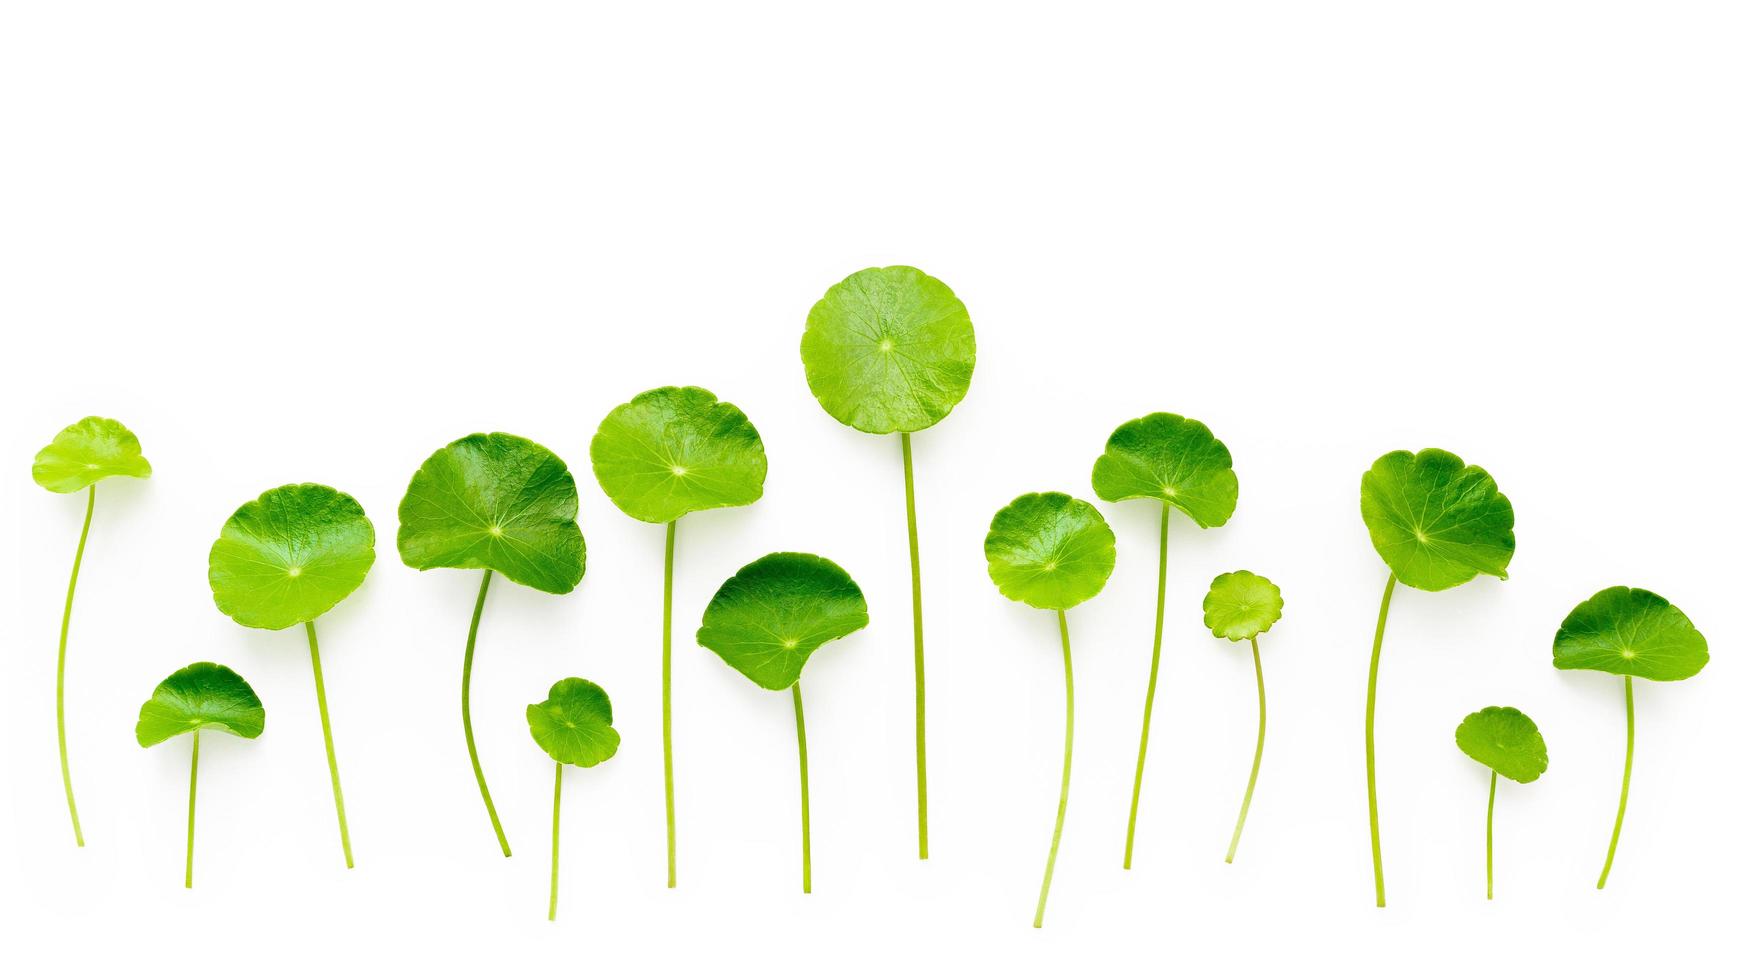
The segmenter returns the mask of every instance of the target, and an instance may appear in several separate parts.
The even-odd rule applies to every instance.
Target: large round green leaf
[[[239,508],[225,524],[209,552],[209,583],[218,608],[244,626],[278,630],[318,618],[359,587],[374,562],[375,531],[359,503],[350,495],[320,484],[293,484],[270,490]]]
[[[1554,641],[1554,666],[1560,669],[1588,669],[1658,681],[1676,681],[1696,675],[1709,661],[1708,642],[1682,611],[1657,594],[1641,589],[1616,586],[1605,589],[1575,607],[1561,624]]]
[[[1535,723],[1527,715],[1512,707],[1491,706],[1468,715],[1456,729],[1455,738],[1459,747],[1470,757],[1505,777],[1520,783],[1531,783],[1546,771],[1548,760],[1546,745]]]
[[[1235,641],[1249,640],[1268,630],[1281,617],[1283,602],[1279,588],[1268,579],[1245,570],[1219,574],[1213,581],[1203,602],[1204,622],[1215,636]]]
[[[398,549],[404,564],[417,569],[460,568],[495,570],[513,581],[551,594],[570,593],[584,576],[585,546],[577,521],[578,499],[574,478],[562,460],[545,447],[516,435],[494,433],[468,435],[435,452],[416,472],[399,507]]]
[[[912,432],[930,427],[946,417],[967,392],[976,359],[974,331],[966,308],[945,283],[909,266],[862,269],[831,288],[810,310],[800,350],[810,389],[826,411],[840,422],[869,433]]]
[[[983,545],[990,577],[1005,597],[1039,608],[1061,610],[1075,606],[1100,592],[1112,572],[1115,560],[1115,542],[1113,532],[1093,505],[1063,493],[1029,493],[1014,500],[995,515]]]
[[[585,679],[570,677],[559,681],[552,686],[545,701],[527,706],[526,716],[534,741],[557,762],[584,767],[594,766],[612,757],[620,745],[620,736],[612,726],[612,708],[606,692],[599,686]]]
[[[1091,485],[1099,497],[1110,502],[1145,497],[1155,498],[1182,511],[1203,528],[1223,526],[1230,518],[1237,503],[1238,483],[1229,451],[1202,422],[1169,413],[1154,413],[1122,424],[1108,438],[1104,453],[1094,462]]]
[[[156,687],[150,699],[141,706],[135,735],[140,746],[149,747],[181,734],[205,728],[216,728],[244,738],[254,739],[264,731],[264,708],[252,687],[230,668],[210,662],[198,662],[175,672]]]
[[[1402,584],[1428,591],[1441,591],[1464,583],[1482,573],[1505,579],[1515,545],[1513,508],[1489,474],[1480,467],[1465,465],[1460,457],[1440,449],[1426,449],[1417,454],[1399,450],[1380,457],[1361,480],[1361,511],[1375,548]]]
[[[694,511],[751,504],[761,497],[768,465],[762,440],[747,416],[734,405],[720,401],[709,391],[695,387],[662,387],[644,393],[610,411],[590,443],[590,455],[596,479],[613,502],[630,517],[650,523],[667,523]]]
[[[137,437],[121,423],[112,419],[90,416],[64,428],[36,455],[31,474],[38,485],[57,493],[76,492],[110,476],[148,478],[153,470],[143,455]]]
[[[706,608],[696,640],[761,687],[781,691],[796,684],[809,657],[820,645],[861,629],[869,623],[866,601],[858,585],[839,565],[817,555],[786,552],[769,554],[741,568],[718,589]]]

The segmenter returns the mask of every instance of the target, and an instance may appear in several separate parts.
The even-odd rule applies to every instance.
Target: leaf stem
[[[1065,733],[1061,789],[1056,819],[1033,924],[1033,928],[1041,928],[1066,815],[1071,772],[1074,720],[1073,684],[1070,645],[1067,623],[1063,610],[1056,610],[1062,642],[1066,700]]]
[[[667,860],[668,867],[667,888],[676,888],[676,817],[674,797],[674,774],[672,728],[672,616],[675,544],[677,519],[666,525],[662,634],[662,722]]]
[[[1605,887],[1613,862],[1626,810],[1633,761],[1634,721],[1632,676],[1624,675],[1624,691],[1626,714],[1626,751],[1622,785],[1618,809],[1605,862],[1596,887],[1601,890]]]
[[[1149,730],[1160,660],[1164,615],[1169,521],[1171,508],[1166,502],[1162,508],[1160,537],[1159,564],[1153,650],[1142,719],[1142,724],[1125,847],[1123,868],[1130,870],[1141,788],[1148,745]]]
[[[1398,576],[1390,574],[1383,592],[1374,639],[1369,669],[1365,727],[1365,743],[1370,834],[1377,908],[1385,907],[1385,889],[1382,862],[1376,787],[1376,774],[1374,728],[1377,682],[1383,639],[1392,597]]]
[[[1250,637],[1259,701],[1257,742],[1251,772],[1232,838],[1226,856],[1226,864],[1232,863],[1239,843],[1260,769],[1266,726],[1266,713],[1264,684],[1257,638]]]
[[[193,733],[190,773],[187,838],[184,885],[186,889],[192,889],[195,831],[196,799],[200,730],[196,729]]]
[[[61,771],[66,799],[77,845],[82,848],[85,844],[76,805],[70,773],[65,728],[64,689],[67,642],[77,582],[94,509],[95,483],[88,487],[87,506],[68,585],[60,633],[56,675],[56,717]]]
[[[482,577],[468,633],[463,664],[461,691],[461,711],[466,743],[475,777],[494,830],[505,858],[511,856],[511,850],[492,800],[477,753],[470,716],[470,681],[477,633],[493,571],[486,569]]]
[[[563,781],[563,763],[559,762],[556,766],[553,801],[550,891],[548,910],[548,921],[555,921],[558,901],[559,875],[559,841],[561,822],[561,797]]]
[[[354,867],[352,852],[337,761],[333,741],[314,620],[305,622],[310,651],[317,700],[342,845],[346,867],[350,869]]]
[[[918,537],[910,433],[900,433],[903,459],[907,525],[911,572],[916,706],[915,711],[917,802],[919,857],[923,861],[929,857],[926,757],[925,692],[922,599]]]
[[[800,806],[803,872],[803,893],[811,894],[811,869],[809,819],[809,787],[806,738],[802,698],[800,686],[797,681],[791,689],[793,697],[797,735],[800,788]]]
[[[1487,804],[1486,827],[1486,896],[1488,901],[1493,898],[1493,828],[1494,806],[1496,796],[1497,778],[1496,770],[1492,770],[1490,779],[1489,796]]]

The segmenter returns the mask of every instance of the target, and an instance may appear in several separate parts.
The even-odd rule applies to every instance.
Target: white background
[[[1314,963],[1355,975],[1695,968],[1736,928],[1740,842],[1737,440],[1742,194],[1740,11],[1726,3],[908,4],[19,4],[0,23],[0,311],[4,325],[6,711],[0,714],[0,925],[16,976],[124,970],[138,976],[544,967],[593,975],[826,975],[1297,972]],[[997,595],[979,545],[994,510],[1033,488],[1089,495],[1089,467],[1115,424],[1156,409],[1202,418],[1231,446],[1243,488],[1234,520],[1215,532],[1174,524],[1164,662],[1135,870],[1119,869],[1156,584],[1156,506],[1103,504],[1121,559],[1104,594],[1072,612],[1080,710],[1074,792],[1046,929],[1029,928],[1058,786],[1062,684],[1054,622]],[[809,396],[797,352],[808,306],[847,273],[890,262],[919,265],[956,288],[978,326],[979,369],[960,409],[915,440],[930,653],[933,861],[914,860],[910,631],[898,443],[840,427]],[[455,700],[474,573],[407,570],[393,552],[396,504],[419,461],[453,437],[494,428],[544,441],[578,472],[588,577],[566,598],[499,583],[485,613],[473,693],[480,749],[517,855],[498,855],[467,765]],[[586,442],[611,406],[657,384],[702,384],[746,409],[772,458],[764,500],[681,523],[676,628],[680,888],[664,889],[657,688],[661,530],[618,514],[590,478]],[[311,479],[353,492],[377,524],[380,553],[369,581],[319,625],[358,868],[342,869],[302,636],[246,630],[215,611],[205,583],[206,550],[230,510],[270,486]],[[1379,453],[1440,445],[1488,468],[1517,506],[1519,545],[1510,580],[1396,597],[1383,665],[1378,740],[1390,908],[1372,907],[1361,738],[1367,652],[1385,572],[1358,517],[1357,479]],[[822,650],[806,672],[817,892],[800,895],[792,712],[691,642],[705,600],[742,563],[777,548],[825,553],[857,575],[871,602],[871,628]],[[1661,591],[1707,632],[1715,660],[1693,681],[1640,685],[1635,787],[1611,886],[1594,890],[1616,801],[1624,733],[1619,681],[1552,670],[1549,643],[1563,614],[1600,587],[1623,583]],[[51,692],[60,605],[82,506],[32,485],[27,463],[58,428],[90,412],[121,418],[142,437],[155,477],[102,484],[72,632],[68,723],[88,848],[73,848],[57,776]],[[260,741],[205,740],[195,890],[180,888],[187,745],[140,750],[131,737],[137,706],[170,670],[203,658],[231,664],[255,684],[269,711]],[[616,704],[624,749],[607,765],[567,776],[561,919],[544,921],[551,764],[526,735],[522,707],[568,673],[602,682]],[[1237,864],[1221,862],[1252,748],[1253,682],[1247,658],[1198,622],[1205,583],[1239,566],[1281,583],[1286,614],[1263,642],[1272,713],[1265,766]],[[1484,774],[1451,740],[1462,715],[1493,702],[1523,707],[1547,733],[1549,774],[1499,791],[1497,901],[1482,898]]]

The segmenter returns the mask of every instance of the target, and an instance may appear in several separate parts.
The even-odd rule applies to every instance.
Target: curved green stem
[[[1490,778],[1489,797],[1487,804],[1486,827],[1486,896],[1488,901],[1493,898],[1493,828],[1494,804],[1496,796],[1497,778],[1496,770],[1492,770]]]
[[[70,774],[65,728],[64,691],[67,642],[77,582],[94,509],[95,483],[88,487],[87,506],[68,585],[60,633],[56,675],[56,714],[60,764],[65,794],[77,845],[82,848],[85,843],[76,806]]]
[[[1604,888],[1611,869],[1626,810],[1633,760],[1634,726],[1632,676],[1624,675],[1624,689],[1626,713],[1626,751],[1622,785],[1618,809],[1604,866],[1596,887],[1600,889]]]
[[[928,837],[925,711],[925,692],[922,599],[913,470],[910,436],[906,431],[900,437],[903,459],[908,539],[910,555],[916,705],[915,711],[919,859],[926,860],[929,854]]]
[[[563,762],[556,763],[553,804],[550,888],[548,911],[548,921],[555,921],[558,899],[559,877],[559,842],[561,822],[561,798],[563,779]]]
[[[1257,742],[1251,772],[1232,838],[1226,856],[1226,864],[1232,864],[1243,829],[1260,769],[1266,725],[1266,714],[1264,684],[1257,638],[1250,637],[1259,703]]]
[[[333,741],[314,621],[305,622],[310,651],[316,693],[339,828],[346,867],[350,870],[354,865],[339,773]]]
[[[1374,729],[1377,681],[1383,640],[1392,595],[1398,579],[1391,573],[1385,586],[1378,617],[1369,669],[1365,729],[1365,743],[1370,834],[1377,908],[1386,906],[1382,861],[1377,800]]]
[[[672,619],[674,560],[677,519],[667,523],[665,545],[662,638],[662,722],[667,858],[668,869],[667,888],[676,887],[676,821],[674,795],[674,777],[671,698],[672,690]]]
[[[187,838],[184,887],[188,889],[192,889],[195,830],[196,798],[200,732],[197,728],[193,734],[190,773]]]
[[[1142,723],[1123,862],[1123,869],[1131,869],[1133,848],[1142,782],[1148,746],[1148,737],[1160,660],[1164,613],[1168,537],[1170,506],[1166,503],[1162,507],[1159,558],[1159,564],[1153,650],[1142,719]]]
[[[511,856],[511,850],[492,800],[478,756],[470,716],[470,680],[477,634],[492,574],[491,569],[486,569],[483,574],[470,624],[464,656],[461,689],[461,711],[466,743],[473,771],[493,828],[505,857]]]
[[[800,789],[800,806],[803,872],[803,893],[811,893],[811,874],[809,816],[809,791],[807,750],[802,697],[800,687],[797,681],[792,688],[796,725],[798,750]]]
[[[1066,815],[1071,771],[1074,721],[1074,701],[1070,643],[1064,611],[1057,611],[1063,653],[1066,701],[1064,752],[1060,796],[1055,824],[1033,924],[1033,928],[1041,928]]]

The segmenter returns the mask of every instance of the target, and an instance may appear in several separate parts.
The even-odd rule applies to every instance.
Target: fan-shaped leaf
[[[589,446],[593,469],[601,487],[620,509],[637,520],[665,524],[693,511],[750,504],[761,498],[768,465],[760,435],[745,414],[732,404],[719,401],[712,393],[698,387],[664,387],[645,392],[608,413]]]
[[[618,749],[621,737],[612,726],[612,709],[606,692],[595,683],[571,676],[552,685],[545,701],[527,706],[526,716],[534,741],[557,762],[585,767],[594,766],[612,757]]]
[[[1531,783],[1546,771],[1548,760],[1546,745],[1535,723],[1516,708],[1491,706],[1468,715],[1456,729],[1455,738],[1458,745],[1468,756],[1505,777],[1520,783]]]
[[[1513,506],[1481,467],[1465,465],[1457,455],[1438,449],[1427,449],[1417,454],[1399,450],[1380,457],[1361,480],[1361,510],[1374,546],[1401,583],[1427,591],[1441,591],[1464,583],[1482,573],[1504,578],[1515,547]]]
[[[137,437],[121,423],[112,419],[89,416],[61,430],[50,444],[37,453],[31,474],[37,484],[55,493],[74,493],[110,476],[149,477],[152,471],[149,462],[143,457]]]
[[[1268,579],[1245,570],[1220,574],[1213,581],[1203,602],[1204,623],[1216,636],[1234,641],[1249,640],[1268,630],[1281,617],[1283,602],[1279,588]]]
[[[244,626],[277,630],[315,619],[352,593],[362,583],[374,560],[375,532],[360,504],[348,494],[320,484],[294,484],[276,488],[241,506],[226,522],[209,553],[209,583],[218,608]]]
[[[1093,505],[1063,493],[1029,493],[1014,500],[995,515],[983,545],[990,577],[1005,597],[1042,609],[1065,610],[1100,593],[1114,567],[1115,543],[1113,532]]]
[[[769,554],[745,566],[720,587],[706,608],[696,640],[757,684],[769,690],[784,690],[796,684],[810,655],[824,643],[853,633],[869,624],[867,606],[860,588],[840,566],[817,555],[784,552]]]
[[[1203,423],[1170,413],[1155,413],[1122,424],[1108,438],[1104,452],[1093,465],[1092,486],[1099,497],[1110,502],[1145,497],[1155,498],[1182,511],[1204,528],[1223,526],[1230,518],[1237,503],[1238,483],[1228,449]]]
[[[199,662],[176,671],[157,686],[150,699],[142,705],[136,727],[136,738],[141,747],[149,747],[178,735],[206,728],[216,728],[247,739],[257,738],[264,729],[264,708],[251,686],[230,668],[210,662]]]
[[[1554,666],[1560,669],[1588,669],[1658,681],[1677,681],[1697,674],[1709,660],[1707,641],[1682,611],[1660,596],[1647,590],[1617,586],[1602,590],[1573,609],[1560,626],[1554,641]]]

